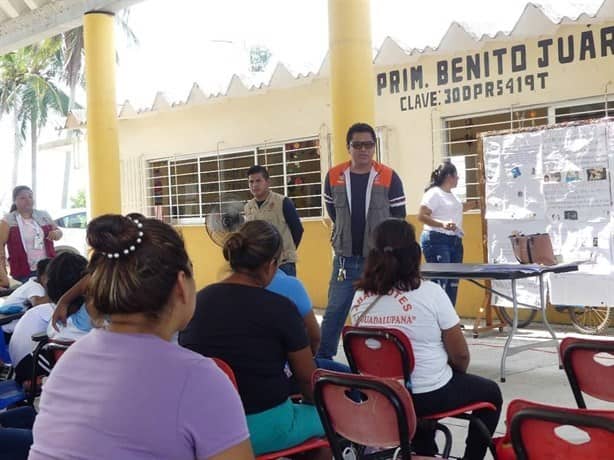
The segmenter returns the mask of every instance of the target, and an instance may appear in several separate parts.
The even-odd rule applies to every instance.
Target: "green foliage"
[[[16,111],[22,140],[26,139],[28,127],[37,131],[46,124],[50,109],[65,116],[68,108],[68,97],[55,83],[63,70],[63,62],[61,52],[62,43],[58,37],[54,37],[12,52],[0,57],[0,113]]]
[[[73,208],[85,208],[86,206],[86,198],[85,191],[83,190],[79,190],[76,194],[70,197],[70,201],[71,203],[70,207]]]

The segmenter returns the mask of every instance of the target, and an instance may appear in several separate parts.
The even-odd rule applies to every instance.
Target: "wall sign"
[[[378,73],[376,79],[377,96],[394,95],[399,97],[399,107],[401,111],[410,111],[454,103],[546,89],[549,76],[548,69],[552,63],[569,64],[614,56],[614,26],[605,26],[596,30],[587,30],[556,38],[541,38],[533,44],[518,44],[437,61],[434,69],[424,69],[422,64]],[[536,51],[536,62],[529,62],[528,46],[533,46]],[[433,81],[428,81],[424,76],[433,77]],[[532,72],[527,72],[528,67],[536,70]]]

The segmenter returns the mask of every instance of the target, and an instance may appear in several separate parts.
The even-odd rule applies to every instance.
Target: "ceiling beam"
[[[11,18],[16,18],[19,16],[19,12],[15,8],[10,1],[11,0],[0,0],[0,8],[5,14]]]
[[[38,0],[39,7],[31,11],[27,11],[8,20],[0,23],[0,55],[13,51],[82,25],[84,13],[92,11],[100,11],[115,12],[140,2],[141,0],[56,0],[42,5],[42,0]],[[0,0],[0,9],[5,4],[10,4],[8,0]]]
[[[31,10],[37,9],[38,7],[38,5],[35,0],[23,0],[27,7]]]

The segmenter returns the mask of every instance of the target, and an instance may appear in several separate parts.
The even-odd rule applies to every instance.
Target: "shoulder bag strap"
[[[357,319],[354,326],[358,326],[363,317],[375,306],[382,297],[382,295],[379,295],[360,315]]]

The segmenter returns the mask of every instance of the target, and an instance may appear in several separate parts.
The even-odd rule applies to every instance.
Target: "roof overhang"
[[[82,25],[84,14],[91,11],[117,12],[143,0],[0,0],[0,55],[23,47]]]

